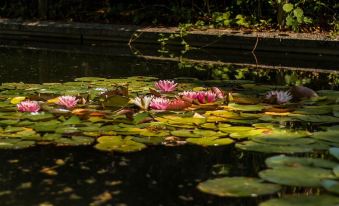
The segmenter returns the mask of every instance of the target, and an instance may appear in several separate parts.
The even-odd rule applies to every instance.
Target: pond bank
[[[148,28],[136,26],[78,23],[71,23],[44,21],[23,21],[7,19],[0,19],[0,42],[13,41],[31,42],[32,41],[48,43],[52,43],[82,45],[102,45],[109,46],[118,43],[147,44],[159,46],[159,34],[169,34],[176,32],[177,28]],[[297,34],[281,32],[254,32],[230,30],[209,30],[205,31],[193,31],[184,37],[187,42],[190,46],[199,48],[230,49],[235,49],[248,51],[269,52],[296,53],[330,55],[339,55],[339,38],[331,39],[327,34]],[[182,47],[179,40],[168,41],[168,45],[178,46]]]

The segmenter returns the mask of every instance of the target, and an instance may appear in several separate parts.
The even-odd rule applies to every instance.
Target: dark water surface
[[[197,183],[210,178],[222,176],[225,171],[229,171],[230,176],[257,176],[257,172],[264,168],[264,160],[266,156],[261,154],[243,153],[234,149],[233,146],[209,148],[188,145],[175,147],[158,146],[150,147],[143,151],[131,154],[122,154],[101,152],[90,147],[65,147],[41,146],[23,150],[0,150],[0,206],[39,205],[43,206],[56,205],[98,205],[137,206],[142,205],[177,206],[182,205],[253,206],[273,196],[266,196],[258,198],[219,198],[199,192],[196,188]],[[92,76],[98,76],[110,78],[124,77],[137,75],[154,76],[165,79],[183,76],[195,77],[201,79],[212,79],[212,72],[196,66],[188,66],[182,69],[176,61],[166,61],[159,59],[152,60],[134,56],[122,55],[111,55],[83,53],[53,52],[48,50],[26,49],[14,49],[2,47],[0,51],[0,82],[27,82],[35,83],[72,81],[75,77]],[[322,74],[309,84],[317,85],[318,89],[336,87],[328,83],[328,72]],[[286,80],[283,75],[285,71],[275,70],[270,78],[260,77],[277,84],[284,84]],[[312,73],[302,72],[301,76],[311,75]],[[326,65],[326,58],[324,62],[325,67],[333,67]]]

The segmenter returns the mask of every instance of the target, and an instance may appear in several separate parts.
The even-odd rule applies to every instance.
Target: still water
[[[65,147],[41,146],[20,150],[0,150],[0,201],[3,206],[39,205],[43,206],[56,205],[115,205],[119,206],[150,205],[168,206],[181,205],[202,205],[253,206],[278,195],[268,195],[255,198],[222,198],[202,193],[195,188],[199,182],[215,177],[230,176],[244,176],[257,177],[258,171],[265,168],[264,159],[272,155],[258,153],[244,152],[236,149],[232,146],[212,147],[204,147],[188,145],[183,146],[151,146],[140,152],[128,154],[124,154],[101,152],[88,146],[76,147]],[[159,58],[151,59],[138,56],[122,55],[99,55],[91,53],[84,53],[30,49],[17,49],[2,47],[0,51],[0,82],[16,82],[33,83],[62,82],[71,81],[76,77],[92,76],[112,78],[135,76],[153,76],[163,79],[171,79],[177,77],[192,77],[204,80],[232,78],[247,79],[273,84],[282,85],[297,83],[302,83],[314,89],[337,89],[337,74],[328,70],[336,68],[327,62],[313,67],[304,63],[304,67],[309,69],[301,71],[280,69],[277,65],[273,70],[253,68],[236,65],[222,65],[207,63],[203,64],[195,62],[183,61],[169,61]],[[282,193],[291,193],[297,191],[302,193],[314,190],[284,188]],[[223,72],[227,70],[228,77],[220,75],[219,71]],[[322,69],[322,65],[327,71],[323,72],[313,69]],[[242,72],[234,72],[238,69],[243,69]],[[256,69],[261,72],[252,72]]]

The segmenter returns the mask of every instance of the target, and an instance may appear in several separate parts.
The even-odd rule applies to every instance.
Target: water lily
[[[271,91],[266,94],[265,99],[269,101],[270,102],[279,104],[283,104],[289,102],[292,98],[292,96],[290,92],[288,91],[282,91],[274,90],[276,91]]]
[[[166,110],[168,108],[170,101],[169,99],[161,97],[156,97],[152,99],[149,106],[150,106],[150,108],[157,110]]]
[[[217,98],[219,99],[223,99],[225,95],[224,94],[224,93],[220,88],[216,87],[212,87],[211,89],[213,93],[215,93]]]
[[[171,92],[175,90],[177,85],[178,84],[173,81],[169,80],[159,80],[159,81],[155,83],[155,88],[161,91],[162,92]]]
[[[179,96],[183,96],[191,99],[197,99],[198,93],[193,91],[186,91],[178,93]]]
[[[216,94],[210,91],[202,91],[198,92],[197,98],[199,102],[203,104],[208,103],[210,103],[216,101]]]
[[[72,108],[76,106],[78,101],[75,96],[61,96],[57,98],[59,99],[58,100],[57,104],[65,107],[68,109]]]
[[[141,109],[146,110],[149,108],[151,102],[154,97],[152,94],[151,96],[147,96],[139,97],[134,98],[131,102],[136,105]]]
[[[38,102],[37,101],[33,101],[27,100],[25,101],[23,101],[18,104],[17,103],[17,107],[18,111],[23,112],[38,112],[40,110],[40,106]]]
[[[191,104],[191,103],[188,102],[180,99],[173,99],[175,100],[171,100],[168,105],[167,109],[170,110],[182,110],[192,105]]]

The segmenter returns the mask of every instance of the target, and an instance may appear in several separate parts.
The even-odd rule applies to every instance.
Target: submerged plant
[[[162,92],[171,92],[175,90],[177,85],[178,84],[173,81],[169,80],[159,80],[159,81],[155,83],[155,88],[161,91]]]
[[[270,91],[266,94],[265,98],[268,102],[272,103],[283,104],[288,102],[293,98],[290,92],[288,91],[282,91],[277,90],[273,91]]]
[[[170,101],[169,99],[161,97],[155,97],[157,98],[153,98],[150,103],[150,108],[157,110],[166,110],[168,108]]]
[[[149,107],[151,102],[154,97],[152,94],[151,96],[147,96],[139,97],[134,98],[131,102],[136,105],[141,109],[144,110],[148,110]]]
[[[58,100],[57,104],[65,107],[68,109],[74,108],[77,104],[78,101],[75,96],[61,96],[57,98],[59,99]]]
[[[39,103],[37,101],[33,101],[28,100],[24,101],[23,101],[18,104],[17,103],[17,107],[18,111],[23,112],[38,112],[40,109]]]

